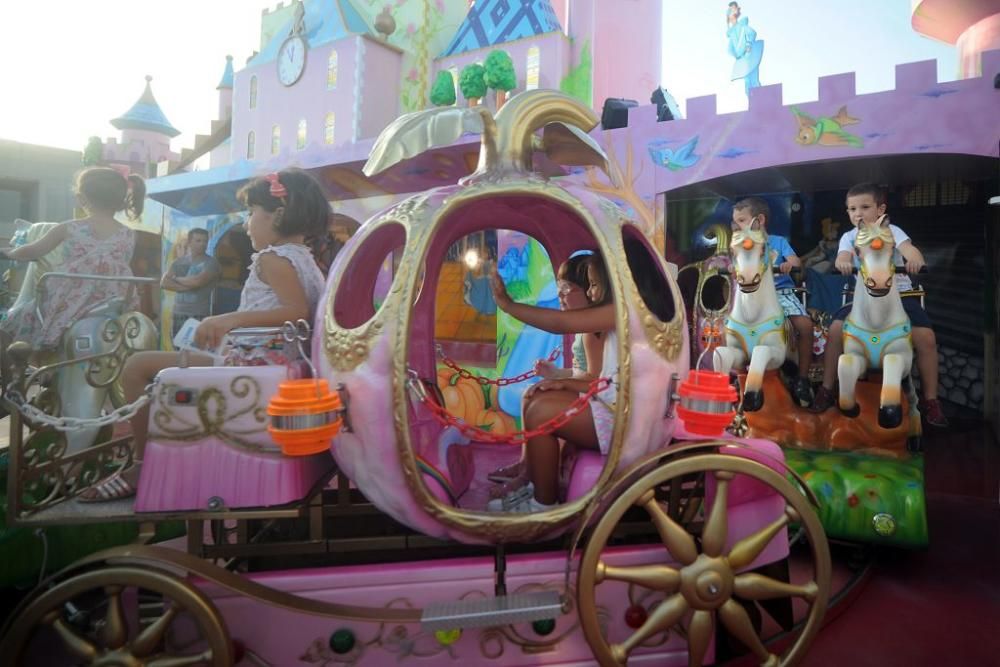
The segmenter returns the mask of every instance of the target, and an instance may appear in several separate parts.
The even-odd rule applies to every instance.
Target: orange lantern
[[[701,370],[692,370],[679,388],[680,404],[677,408],[677,413],[688,431],[695,434],[710,436],[722,435],[724,428],[731,423],[735,413],[733,406],[736,400],[736,392],[727,375],[713,371]]]
[[[339,394],[330,390],[326,379],[310,379],[287,380],[279,384],[278,394],[271,399],[267,411],[272,420],[268,428],[272,437],[281,447],[284,454],[290,456],[305,456],[329,450],[331,442],[341,429],[343,407]]]

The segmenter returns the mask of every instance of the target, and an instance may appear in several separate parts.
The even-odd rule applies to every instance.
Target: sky
[[[277,5],[275,0],[0,0],[0,135],[1,139],[81,150],[91,134],[105,138],[119,135],[108,121],[128,110],[142,93],[145,74],[153,76],[153,93],[170,122],[183,133],[171,143],[175,151],[192,146],[194,133],[208,133],[217,112],[217,86],[230,53],[238,70],[258,46],[261,9]],[[745,0],[742,11],[766,45],[760,73],[762,84],[783,83],[785,104],[815,100],[818,76],[856,70],[859,93],[892,88],[895,64],[937,58],[940,80],[953,80],[958,69],[956,48],[920,36],[910,28],[910,0]],[[719,111],[734,111],[747,107],[742,83],[728,81],[732,60],[727,53],[725,33],[726,0],[664,0],[663,83],[684,109],[686,97],[717,93]]]

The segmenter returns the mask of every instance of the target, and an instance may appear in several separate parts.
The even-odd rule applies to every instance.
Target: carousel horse
[[[125,402],[118,378],[126,356],[139,349],[157,349],[158,335],[154,323],[141,312],[126,312],[126,299],[112,298],[95,304],[64,332],[58,345],[51,349],[33,349],[28,359],[27,373],[39,367],[52,367],[51,374],[39,374],[38,379],[46,388],[39,398],[44,406],[44,411],[53,416],[78,419],[98,418],[108,402],[115,407]],[[59,276],[58,269],[62,259],[62,249],[57,249],[38,261],[30,263],[21,283],[17,299],[12,307],[34,307],[36,296],[43,298],[47,276]],[[96,425],[66,431],[66,455],[93,446],[100,430]],[[35,223],[28,231],[28,243],[43,235],[56,223]],[[107,277],[76,275],[77,279],[107,280]],[[147,279],[131,278],[127,282],[142,283]],[[79,363],[69,363],[76,359],[84,360]]]
[[[777,369],[789,358],[794,358],[794,351],[790,350],[784,311],[778,302],[767,244],[767,234],[755,220],[748,229],[734,230],[730,246],[733,263],[733,271],[738,289],[729,316],[725,322],[725,345],[716,348],[713,355],[714,371],[728,373],[735,368],[743,368],[749,363],[743,397],[743,411],[757,411],[763,406],[764,400],[762,389],[764,371]]]
[[[913,359],[911,326],[895,284],[894,243],[887,215],[870,225],[860,224],[854,249],[860,262],[852,306],[843,326],[844,350],[838,361],[839,407],[847,416],[856,416],[860,411],[854,396],[857,379],[869,368],[882,369],[882,383],[878,423],[883,428],[896,428],[902,420],[901,386],[903,378],[908,377]],[[915,396],[910,396],[912,405],[916,405]],[[909,392],[914,393],[911,382]]]

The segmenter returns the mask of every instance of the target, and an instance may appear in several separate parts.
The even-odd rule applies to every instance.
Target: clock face
[[[277,59],[278,78],[283,85],[288,86],[294,84],[301,76],[304,70],[306,54],[306,44],[300,36],[291,36],[280,46]]]

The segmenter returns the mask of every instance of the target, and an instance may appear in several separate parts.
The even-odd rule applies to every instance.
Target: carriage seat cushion
[[[188,425],[197,425],[195,430],[221,434],[224,442],[227,436],[263,450],[279,452],[280,448],[273,440],[267,430],[269,421],[266,415],[266,409],[271,398],[278,393],[279,384],[287,379],[287,369],[283,366],[249,366],[245,367],[210,367],[168,368],[160,372],[150,412],[149,435],[151,439],[171,440],[179,431],[183,440],[191,440]]]

